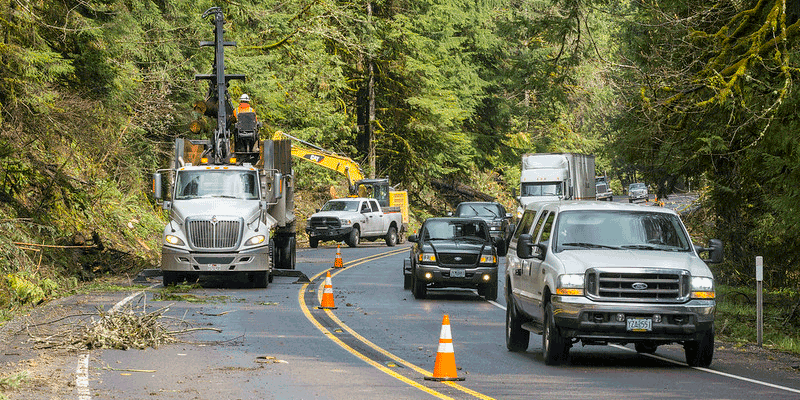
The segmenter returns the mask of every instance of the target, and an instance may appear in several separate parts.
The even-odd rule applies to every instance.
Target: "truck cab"
[[[362,239],[373,240],[384,239],[388,247],[395,246],[399,240],[399,235],[405,232],[401,212],[385,212],[376,199],[372,198],[355,197],[328,200],[316,213],[309,217],[306,227],[306,231],[309,236],[309,246],[316,249],[320,241],[332,240],[344,241],[351,247],[357,247]]]
[[[504,274],[507,304],[506,323],[506,345],[510,351],[524,351],[528,348],[530,331],[542,335],[542,350],[545,364],[557,364],[565,361],[571,346],[579,342],[585,345],[625,344],[633,343],[639,352],[652,353],[662,344],[678,343],[684,346],[688,365],[707,367],[713,359],[715,298],[714,277],[706,263],[722,262],[722,243],[712,238],[707,248],[695,246],[677,213],[670,209],[594,201],[571,201],[547,203],[527,207],[509,246]],[[708,253],[709,259],[701,259],[701,253]]]

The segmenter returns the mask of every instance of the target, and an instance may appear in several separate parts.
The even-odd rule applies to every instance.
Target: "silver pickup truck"
[[[375,198],[344,198],[330,200],[320,209],[308,219],[306,230],[309,237],[309,246],[316,249],[319,242],[329,240],[344,241],[351,247],[356,247],[362,239],[373,240],[383,239],[388,246],[394,246],[398,243],[398,239],[403,233],[402,214],[398,212],[384,212]]]
[[[659,345],[678,342],[684,346],[687,363],[692,366],[708,366],[713,359],[714,338],[715,290],[713,275],[705,262],[721,262],[723,255],[722,242],[712,238],[708,248],[695,246],[676,212],[665,208],[592,201],[546,203],[527,207],[510,242],[505,271],[506,321],[506,345],[510,351],[526,351],[531,331],[542,336],[543,357],[546,364],[558,364],[565,360],[572,345],[581,341],[583,345],[634,344],[637,352],[654,353]],[[710,260],[701,260],[699,253],[709,252]]]

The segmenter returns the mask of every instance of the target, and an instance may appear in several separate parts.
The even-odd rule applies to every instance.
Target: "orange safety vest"
[[[234,116],[238,118],[238,114],[241,113],[251,112],[255,113],[254,109],[248,104],[250,103],[242,102],[241,102],[235,110],[234,108]]]

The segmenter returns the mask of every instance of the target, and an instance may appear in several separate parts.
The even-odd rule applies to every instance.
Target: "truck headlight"
[[[481,255],[480,259],[480,263],[483,264],[494,264],[498,261],[497,260],[496,256],[492,255]]]
[[[176,236],[172,235],[166,235],[165,237],[165,241],[170,244],[178,246],[183,246],[185,245],[184,241],[180,238]]]
[[[263,235],[256,235],[247,240],[245,243],[246,246],[250,246],[257,245],[263,243],[266,239],[267,238]]]
[[[349,219],[340,219],[340,222],[342,226],[349,225],[347,226],[352,225],[352,221]]]
[[[421,262],[436,262],[436,255],[432,253],[422,253],[418,255],[418,261]]]
[[[584,295],[584,274],[566,274],[558,276],[556,292],[557,295],[578,296]]]
[[[714,282],[712,278],[708,277],[691,277],[691,298],[698,299],[715,299],[715,293]]]

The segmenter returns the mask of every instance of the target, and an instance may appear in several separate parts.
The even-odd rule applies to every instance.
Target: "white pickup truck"
[[[387,246],[396,246],[400,237],[405,234],[401,212],[384,212],[375,198],[343,198],[329,200],[324,206],[309,218],[306,228],[310,247],[316,248],[319,242],[327,240],[345,241],[351,247],[356,247],[362,239],[373,240],[385,239]]]

